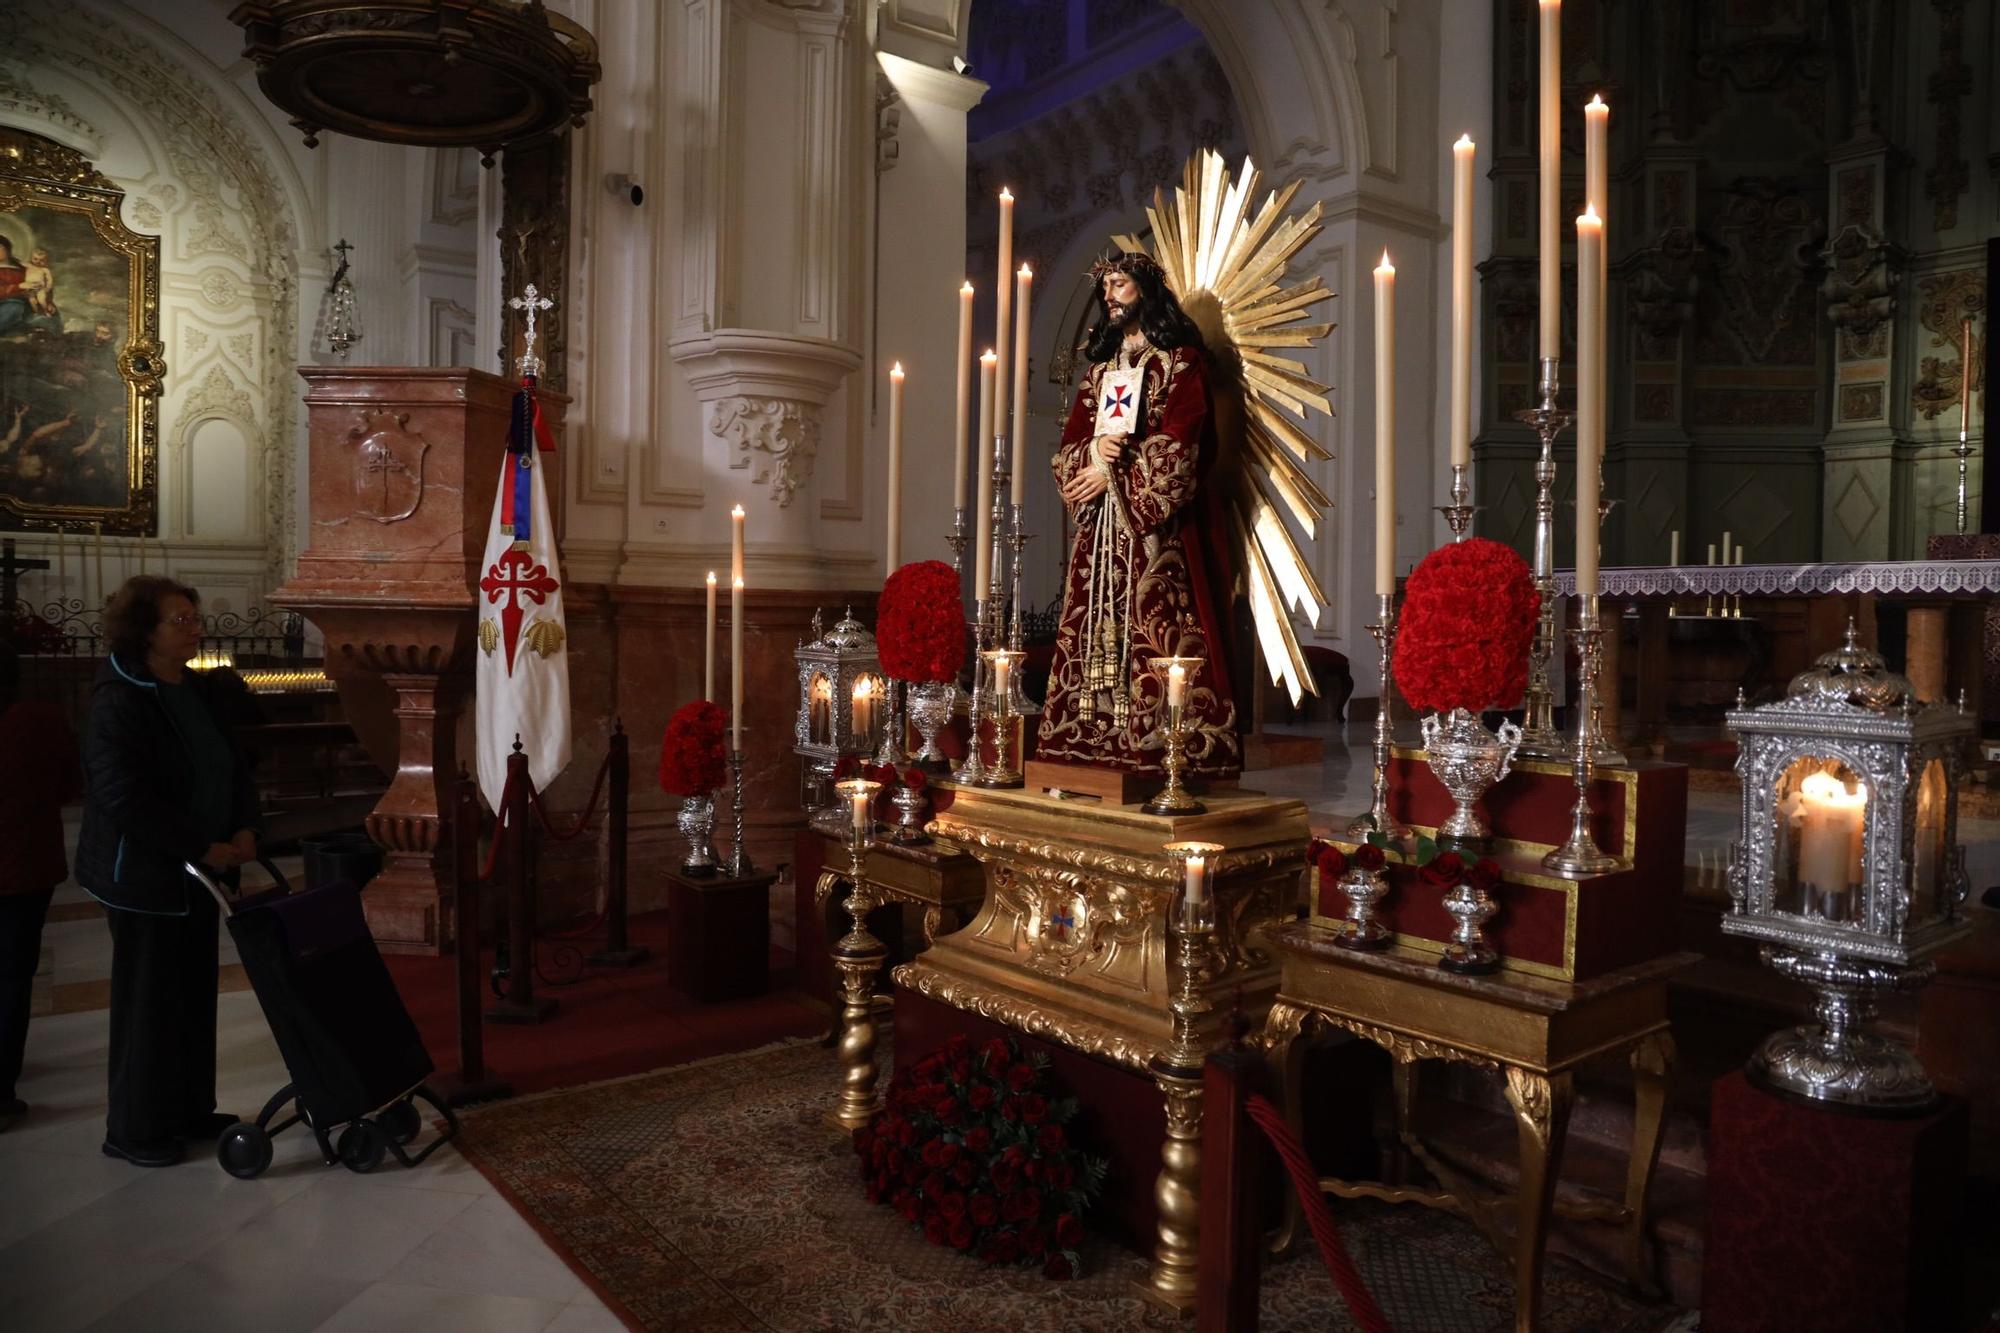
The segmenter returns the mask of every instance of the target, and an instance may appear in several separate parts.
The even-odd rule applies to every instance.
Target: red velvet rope
[[[574,840],[588,830],[588,823],[595,811],[598,800],[604,789],[609,769],[610,757],[608,752],[598,771],[589,801],[571,829],[567,833],[557,831],[542,803],[540,794],[531,784],[529,790],[529,800],[547,834],[556,841],[563,842]]]
[[[478,876],[478,880],[483,883],[491,880],[496,869],[499,850],[503,840],[497,822],[485,863]],[[513,786],[513,775],[510,771],[503,785],[503,790],[496,812],[503,818]]]
[[[1275,1106],[1265,1097],[1252,1093],[1245,1108],[1281,1156],[1298,1195],[1323,1260],[1350,1311],[1364,1333],[1389,1333],[1390,1325],[1352,1263],[1320,1186],[1318,1174],[1296,1136]]]

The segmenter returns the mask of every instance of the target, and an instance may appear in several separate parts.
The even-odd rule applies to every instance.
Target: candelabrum
[[[981,753],[980,728],[986,706],[985,655],[990,647],[990,621],[988,600],[982,597],[977,600],[973,627],[975,650],[972,677],[972,688],[968,705],[968,738],[965,757],[951,775],[953,781],[965,785],[983,785],[985,766]]]
[[[967,505],[955,505],[952,529],[947,534],[946,540],[953,553],[952,569],[963,577],[963,554],[968,541],[967,533],[968,511]]]
[[[1165,787],[1141,807],[1146,814],[1171,816],[1203,813],[1207,807],[1188,792],[1183,784],[1182,773],[1185,763],[1185,696],[1205,659],[1196,657],[1164,656],[1149,659],[1149,666],[1163,677],[1166,691],[1163,703],[1164,720],[1159,727],[1164,751]]]
[[[1391,659],[1397,617],[1393,594],[1378,594],[1378,619],[1367,627],[1377,643],[1380,689],[1373,745],[1373,772],[1370,810],[1353,820],[1346,831],[1351,838],[1364,839],[1371,833],[1378,832],[1393,843],[1402,843],[1410,837],[1411,829],[1394,819],[1389,810],[1388,794],[1389,790],[1388,771],[1391,743],[1390,702],[1392,688]]]
[[[1019,649],[995,648],[982,653],[991,682],[994,760],[985,769],[979,784],[991,788],[1008,788],[1021,786],[1024,780],[1014,739],[1016,713],[1012,705],[1012,682],[1027,654]]]
[[[732,748],[728,755],[732,793],[733,846],[727,871],[732,878],[744,878],[754,873],[754,868],[748,853],[745,837],[745,811],[743,781],[743,769],[744,755],[740,748]]]
[[[1008,544],[1011,551],[1011,589],[1007,644],[1010,649],[1019,650],[1023,648],[1023,607],[1022,586],[1024,549],[1030,537],[1025,528],[1025,505],[1013,504],[1009,508]],[[1018,695],[1018,681],[1013,690]]]
[[[1970,444],[1966,427],[1963,423],[1953,452],[1957,460],[1956,508],[1955,533],[1962,535],[1968,531],[1968,478],[1969,460],[1973,452]]]
[[[1595,707],[1602,650],[1598,597],[1594,592],[1578,594],[1578,623],[1570,632],[1577,645],[1579,661],[1579,722],[1571,747],[1572,774],[1577,793],[1568,841],[1544,857],[1543,866],[1565,876],[1580,877],[1604,873],[1619,867],[1618,859],[1597,847],[1590,829],[1589,789],[1596,760],[1596,741],[1587,722]]]
[[[1474,516],[1482,506],[1471,504],[1471,491],[1468,474],[1470,465],[1454,463],[1452,467],[1452,479],[1449,493],[1451,504],[1434,507],[1445,519],[1452,533],[1454,542],[1463,541],[1469,534]]]
[[[876,904],[865,873],[865,859],[873,841],[872,802],[880,783],[858,777],[837,783],[838,792],[849,804],[848,835],[850,891],[845,904],[852,928],[832,947],[833,962],[840,973],[842,1009],[838,1054],[843,1071],[841,1089],[831,1121],[849,1132],[869,1125],[875,1113],[875,1085],[879,1074],[874,1016],[874,982],[888,950],[867,928],[866,917]]]
[[[900,773],[909,760],[904,748],[907,721],[905,709],[907,686],[901,680],[888,679],[885,685],[887,705],[883,736],[874,758],[875,763],[892,766]]]
[[[1559,383],[1558,359],[1544,357],[1540,363],[1540,405],[1517,412],[1515,418],[1535,428],[1542,449],[1534,472],[1537,485],[1532,573],[1542,604],[1531,651],[1529,681],[1524,698],[1523,740],[1518,750],[1522,755],[1549,758],[1562,756],[1567,748],[1566,738],[1554,725],[1554,700],[1551,681],[1556,645],[1556,600],[1554,592],[1555,438],[1572,420],[1572,415],[1557,406]]]
[[[990,518],[989,587],[975,590],[975,596],[982,595],[987,599],[987,613],[991,618],[991,645],[999,647],[1005,614],[1005,563],[1007,500],[1010,478],[1008,448],[1005,436],[996,434],[993,440],[992,491]]]

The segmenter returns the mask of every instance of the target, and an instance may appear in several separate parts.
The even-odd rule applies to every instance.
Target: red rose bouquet
[[[870,1202],[886,1202],[934,1243],[974,1254],[989,1264],[1038,1263],[1049,1278],[1068,1279],[1080,1273],[1081,1215],[1101,1190],[1108,1162],[1082,1152],[1066,1128],[1077,1113],[1076,1099],[1055,1095],[1043,1056],[1025,1057],[1012,1039],[995,1038],[976,1046],[961,1034],[891,1079],[882,1114],[853,1137]]]
[[[1471,538],[1442,546],[1423,559],[1409,577],[1394,646],[1393,677],[1413,710],[1446,714],[1457,708],[1476,713],[1488,708],[1512,706],[1525,690],[1528,653],[1541,603],[1527,565],[1511,548],[1487,539]]]
[[[1317,881],[1316,900],[1321,916],[1337,916],[1342,914],[1332,906],[1338,882],[1348,869],[1348,858],[1339,848],[1328,842],[1317,838],[1310,840],[1307,861],[1316,871]]]
[[[906,564],[889,576],[879,597],[876,638],[879,661],[885,673],[895,679],[913,683],[955,681],[966,656],[966,628],[959,575],[947,564],[934,560]]]
[[[662,789],[669,794],[684,796],[703,796],[721,787],[726,779],[723,737],[726,717],[723,709],[708,700],[695,700],[680,707],[668,721],[663,737],[659,776]]]

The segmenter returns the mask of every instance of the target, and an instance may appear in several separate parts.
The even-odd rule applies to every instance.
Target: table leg
[[[1420,1065],[1415,1059],[1398,1059],[1394,1061],[1392,1077],[1397,1161],[1399,1167],[1394,1182],[1399,1185],[1407,1184],[1410,1171],[1411,1147],[1416,1140],[1416,1112],[1420,1083]]]
[[[875,1113],[875,1085],[880,1071],[875,1052],[877,1041],[873,1012],[874,981],[887,955],[887,948],[867,930],[866,918],[877,902],[859,883],[851,887],[846,905],[853,927],[831,950],[832,963],[841,976],[842,997],[841,1030],[838,1051],[843,1072],[841,1089],[831,1121],[840,1128],[851,1131],[867,1126]]]
[[[1657,1294],[1660,1288],[1646,1261],[1646,1205],[1648,1189],[1659,1159],[1669,1082],[1677,1051],[1670,1033],[1661,1031],[1642,1038],[1629,1057],[1634,1076],[1634,1127],[1625,1200],[1627,1210],[1626,1261],[1631,1283],[1643,1293]]]
[[[1191,1312],[1196,1299],[1200,1219],[1201,1141],[1204,1096],[1201,1069],[1180,1070],[1157,1060],[1151,1068],[1165,1103],[1166,1129],[1160,1169],[1155,1186],[1157,1221],[1154,1260],[1139,1293],[1153,1303],[1177,1313]]]
[[[1547,1075],[1509,1065],[1505,1070],[1507,1100],[1516,1114],[1520,1162],[1516,1243],[1516,1333],[1532,1333],[1540,1322],[1541,1300],[1540,1285],[1549,1216],[1559,1174],[1562,1147],[1573,1096],[1572,1076],[1566,1071]]]
[[[1278,1000],[1272,1006],[1267,1018],[1263,1042],[1279,1075],[1281,1108],[1288,1126],[1303,1142],[1304,1128],[1302,1079],[1308,1044],[1300,1039],[1307,1011]],[[1302,1204],[1288,1181],[1283,1189],[1284,1219],[1268,1246],[1273,1255],[1288,1254],[1296,1242],[1303,1217]]]

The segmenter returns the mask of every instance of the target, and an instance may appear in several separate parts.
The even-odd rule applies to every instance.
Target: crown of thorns
[[[1095,261],[1090,270],[1090,277],[1093,283],[1100,283],[1108,273],[1121,272],[1134,277],[1144,273],[1164,283],[1165,273],[1161,266],[1149,255],[1143,252],[1120,252]]]

